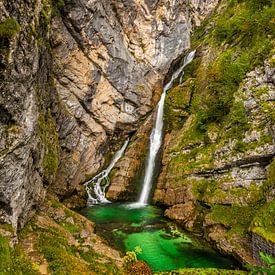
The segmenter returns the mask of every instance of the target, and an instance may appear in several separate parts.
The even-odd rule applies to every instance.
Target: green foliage
[[[234,92],[236,92],[241,81],[245,76],[245,75],[251,68],[251,67],[247,53],[243,53],[237,56],[235,54],[232,50],[228,50],[218,56],[216,60],[209,64],[208,69],[207,84],[207,93],[206,97],[201,97],[192,103],[192,111],[197,114],[198,120],[198,128],[203,131],[207,130],[207,126],[209,123],[216,122],[218,123],[222,121],[226,115],[228,115],[233,104],[233,98]]]
[[[254,208],[250,206],[220,205],[214,205],[211,209],[211,218],[218,222],[222,224],[229,229],[231,229],[230,233],[234,233],[243,234],[247,232],[251,221],[255,213],[257,208]]]
[[[250,227],[252,232],[256,233],[261,236],[268,241],[275,243],[275,219],[274,221],[275,213],[275,202],[274,200],[270,202],[265,204],[257,213],[254,218]]]
[[[272,0],[246,0],[247,3],[249,8],[250,8],[254,11],[260,11],[264,9],[262,8],[269,6],[267,7],[271,7],[272,3]]]
[[[245,108],[244,107],[243,102],[239,101],[239,102],[234,103],[230,111],[229,118],[231,122],[231,128],[234,129],[234,132],[238,132],[237,128],[241,128],[240,127],[245,130],[249,129],[248,128],[248,120]]]
[[[127,251],[125,256],[124,256],[122,260],[123,260],[124,265],[126,269],[136,262],[137,262],[137,255],[142,253],[142,251],[141,247],[137,246],[134,251]]]
[[[64,229],[68,231],[72,234],[79,233],[80,229],[74,224],[67,222],[61,222],[60,224]]]
[[[267,254],[263,252],[260,252],[260,256],[263,261],[267,264],[270,269],[275,271],[275,258],[270,255]]]
[[[256,8],[256,5],[262,5],[261,1],[253,0],[248,0],[246,5],[237,3],[228,7],[226,13],[218,19],[215,28],[214,33],[214,37],[218,43],[238,44],[243,47],[248,47],[253,48],[257,43],[259,39],[261,39],[269,34],[274,36],[274,24],[273,20],[274,16],[274,6],[268,5],[262,6],[262,8]],[[251,9],[252,5],[254,8]]]
[[[265,275],[274,274],[275,270],[275,258],[272,257],[272,256],[262,252],[260,252],[260,257],[264,263],[265,263],[266,267],[262,266],[256,266],[248,265],[244,266],[251,272],[248,274],[256,275],[261,274]]]
[[[143,275],[151,275],[152,273],[150,267],[143,261],[141,261],[137,259],[137,255],[142,253],[142,250],[140,246],[136,246],[134,250],[135,251],[127,251],[125,256],[124,256],[122,260],[123,260],[124,268],[127,274],[138,275],[138,274]]]
[[[239,139],[233,148],[233,153],[237,153],[239,152],[243,153],[247,151],[247,144],[240,140]]]
[[[44,232],[40,233],[38,246],[40,250],[43,254],[49,264],[49,270],[55,274],[71,274],[72,270],[74,270],[75,274],[84,274],[85,271],[88,272],[87,265],[80,262],[78,258],[75,255],[77,251],[76,247],[68,245],[68,240],[64,237],[54,228],[51,232]]]
[[[39,274],[33,267],[29,260],[28,260],[24,254],[24,253],[20,247],[12,248],[11,248],[9,244],[9,240],[7,238],[0,235],[0,274],[11,275],[15,274],[26,275],[35,275]]]
[[[167,129],[170,130],[177,130],[181,128],[184,122],[189,115],[188,110],[191,98],[194,88],[194,83],[191,81],[187,81],[187,83],[182,84],[184,85],[177,86],[169,91],[166,97],[165,102],[165,120],[167,125]]]
[[[264,60],[270,57],[274,44],[275,22],[274,18],[275,10],[275,6],[268,1],[232,1],[221,11],[215,14],[209,19],[203,23],[203,28],[197,30],[193,38],[193,44],[208,45],[215,53],[217,58],[213,59],[206,65],[202,63],[197,67],[197,71],[192,73],[197,77],[191,111],[198,116],[198,123],[197,127],[202,131],[206,131],[210,122],[223,123],[230,111],[233,105],[233,96],[242,81],[248,72],[258,65],[262,65]],[[232,125],[235,130],[240,129],[245,123],[245,116],[240,105],[233,115],[238,115],[238,121],[234,120]],[[266,114],[270,114],[271,119],[274,120],[274,113],[268,104],[263,103],[262,109]],[[212,19],[211,29],[207,29],[207,26]],[[250,5],[258,7],[252,9]]]
[[[56,3],[57,1],[57,5],[58,9],[62,9],[63,8],[65,4],[63,0],[57,0]]]
[[[156,275],[242,275],[249,274],[245,271],[237,270],[227,270],[212,268],[185,268],[181,269],[172,271],[162,272],[153,273]]]
[[[20,26],[16,19],[14,18],[8,18],[4,20],[4,21],[0,23],[0,38],[8,38],[14,35],[19,32],[20,32]]]

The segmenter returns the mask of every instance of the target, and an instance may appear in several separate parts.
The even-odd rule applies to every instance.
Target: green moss
[[[191,78],[190,80],[183,84],[184,85],[177,86],[169,91],[166,97],[165,102],[165,120],[167,127],[168,130],[177,130],[181,128],[186,119],[189,115],[188,109],[190,102],[192,93],[194,89],[194,83]]]
[[[88,252],[84,252],[81,247],[77,247],[68,243],[67,237],[64,237],[64,233],[56,228],[48,228],[43,230],[39,233],[38,248],[43,255],[46,259],[49,265],[48,266],[49,271],[55,274],[121,274],[119,269],[111,261],[104,263],[100,262],[100,256],[91,249],[90,248]]]
[[[74,246],[70,246],[66,238],[62,236],[58,231],[57,233],[55,228],[52,228],[52,232],[44,232],[40,233],[39,237],[39,241],[38,243],[39,249],[49,263],[49,271],[55,274],[72,274],[72,270],[77,274],[83,274],[86,272],[90,275],[87,264],[80,262],[78,258],[75,255],[77,250]]]
[[[2,22],[0,24],[0,38],[8,38],[20,32],[20,28],[21,29],[19,24],[15,18],[7,18]]]
[[[233,148],[233,154],[236,153],[240,152],[243,153],[247,151],[247,144],[245,143],[241,140],[237,141],[237,142]]]
[[[79,227],[74,224],[67,222],[61,222],[60,225],[66,230],[73,234],[79,233],[80,231]]]
[[[61,203],[55,200],[51,201],[51,206],[56,209],[61,207],[63,205]]]
[[[273,102],[261,102],[261,109],[264,114],[269,118],[271,123],[274,124],[275,124],[275,103]]]
[[[275,202],[274,200],[268,203],[267,203],[258,211],[253,220],[250,228],[252,232],[256,233],[261,236],[268,241],[275,243],[275,219],[274,221],[275,213]]]
[[[212,17],[203,22],[202,27],[195,31],[192,40],[193,45],[197,46],[200,45],[207,46],[212,54],[211,59],[208,58],[207,63],[203,60],[194,74],[196,75],[196,87],[193,98],[191,112],[197,116],[198,128],[202,131],[206,131],[208,127],[212,122],[221,123],[230,119],[232,114],[234,119],[232,126],[235,132],[242,132],[245,115],[241,106],[236,105],[237,109],[232,109],[234,94],[247,73],[256,66],[263,64],[263,61],[271,56],[274,45],[274,38],[275,29],[274,19],[275,5],[265,5],[260,9],[251,9],[248,1],[222,1],[220,8],[216,11]],[[264,102],[262,107],[264,112],[274,121],[274,105]]]
[[[239,101],[235,102],[235,100],[232,107],[230,110],[229,116],[229,120],[231,123],[231,130],[230,134],[232,137],[239,138],[243,137],[245,131],[249,129],[248,119],[247,117],[246,110],[245,110],[243,102]]]
[[[43,160],[44,175],[47,177],[51,176],[55,176],[56,172],[57,172],[59,159],[58,160],[59,152],[59,147],[58,132],[57,134],[55,123],[51,115],[51,114],[50,110],[48,110],[47,115],[40,114],[38,121],[38,132],[40,139],[42,143],[45,147],[45,154]]]
[[[248,229],[252,219],[256,211],[253,207],[247,206],[223,205],[214,205],[211,209],[210,217],[215,221],[222,224],[229,229],[231,234],[235,233],[240,234],[244,234],[248,232]]]
[[[43,0],[42,3],[42,5],[41,14],[45,21],[48,26],[50,22],[52,17],[54,14],[54,9],[52,0]]]

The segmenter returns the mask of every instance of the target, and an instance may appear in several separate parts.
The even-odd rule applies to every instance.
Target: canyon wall
[[[85,193],[81,184],[104,164],[104,157],[111,140],[117,141],[115,147],[119,145],[119,140],[137,129],[155,105],[161,93],[162,82],[171,62],[190,46],[190,33],[215,6],[218,0],[196,1],[104,1],[91,1],[77,0],[71,1],[30,0],[17,2],[0,1],[0,54],[1,58],[0,133],[1,137],[0,160],[0,222],[12,223],[15,228],[23,226],[26,221],[43,199],[47,190],[57,195],[70,206],[80,205],[79,197]]]
[[[166,130],[161,171],[154,194],[154,202],[165,207],[165,216],[178,222],[188,230],[202,235],[222,252],[232,255],[243,263],[261,264],[259,251],[274,256],[275,240],[274,232],[275,190],[274,164],[275,146],[274,110],[275,105],[274,52],[274,37],[271,33],[272,27],[270,12],[274,11],[274,6],[269,6],[256,11],[249,1],[245,3],[227,5],[223,0],[213,17],[205,23],[203,27],[194,33],[192,46],[197,49],[195,60],[186,68],[182,83],[178,83],[167,93],[165,114]],[[255,26],[257,17],[265,20],[257,27],[264,29],[261,33]],[[243,24],[249,25],[249,31],[242,29]],[[238,15],[232,15],[238,8]],[[253,14],[250,18],[247,14]],[[260,38],[256,39],[260,32]]]

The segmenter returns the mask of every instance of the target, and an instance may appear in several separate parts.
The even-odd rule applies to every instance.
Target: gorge
[[[40,0],[4,1],[0,2],[0,193],[0,273],[9,274],[130,274],[122,260],[123,254],[149,239],[158,240],[159,245],[143,247],[138,259],[147,261],[154,272],[182,268],[174,274],[195,274],[201,272],[208,274],[246,274],[247,270],[261,268],[270,272],[275,254],[274,221],[275,212],[274,119],[275,86],[274,71],[274,3],[268,0],[260,1],[249,0],[131,1]],[[162,250],[171,257],[179,259],[180,263],[160,267],[149,261]],[[189,267],[222,268],[226,270],[206,269],[185,269]],[[87,198],[89,204],[99,204],[85,209]],[[147,205],[152,197],[152,203],[160,208]],[[229,261],[218,254],[229,255]],[[231,262],[233,256],[239,263]],[[217,252],[210,250],[209,243]],[[238,269],[229,272],[226,268]]]

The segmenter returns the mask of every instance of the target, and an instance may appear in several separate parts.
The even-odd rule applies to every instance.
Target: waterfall
[[[91,205],[102,203],[109,203],[111,202],[107,200],[105,196],[105,191],[108,186],[109,186],[110,182],[109,178],[109,174],[118,160],[121,158],[129,142],[129,137],[124,143],[122,147],[116,152],[111,161],[111,162],[107,168],[98,174],[93,178],[85,183],[86,190],[88,195],[88,204]]]
[[[191,51],[184,59],[184,64],[173,74],[170,81],[165,86],[159,102],[157,106],[157,111],[155,123],[150,136],[150,142],[149,153],[146,164],[145,174],[142,191],[139,198],[137,204],[143,205],[147,204],[152,186],[152,180],[155,166],[155,162],[157,154],[158,153],[162,143],[163,122],[164,106],[166,93],[172,86],[175,79],[179,77],[182,72],[181,81],[184,73],[183,70],[189,63],[191,63],[195,55],[195,51]]]

